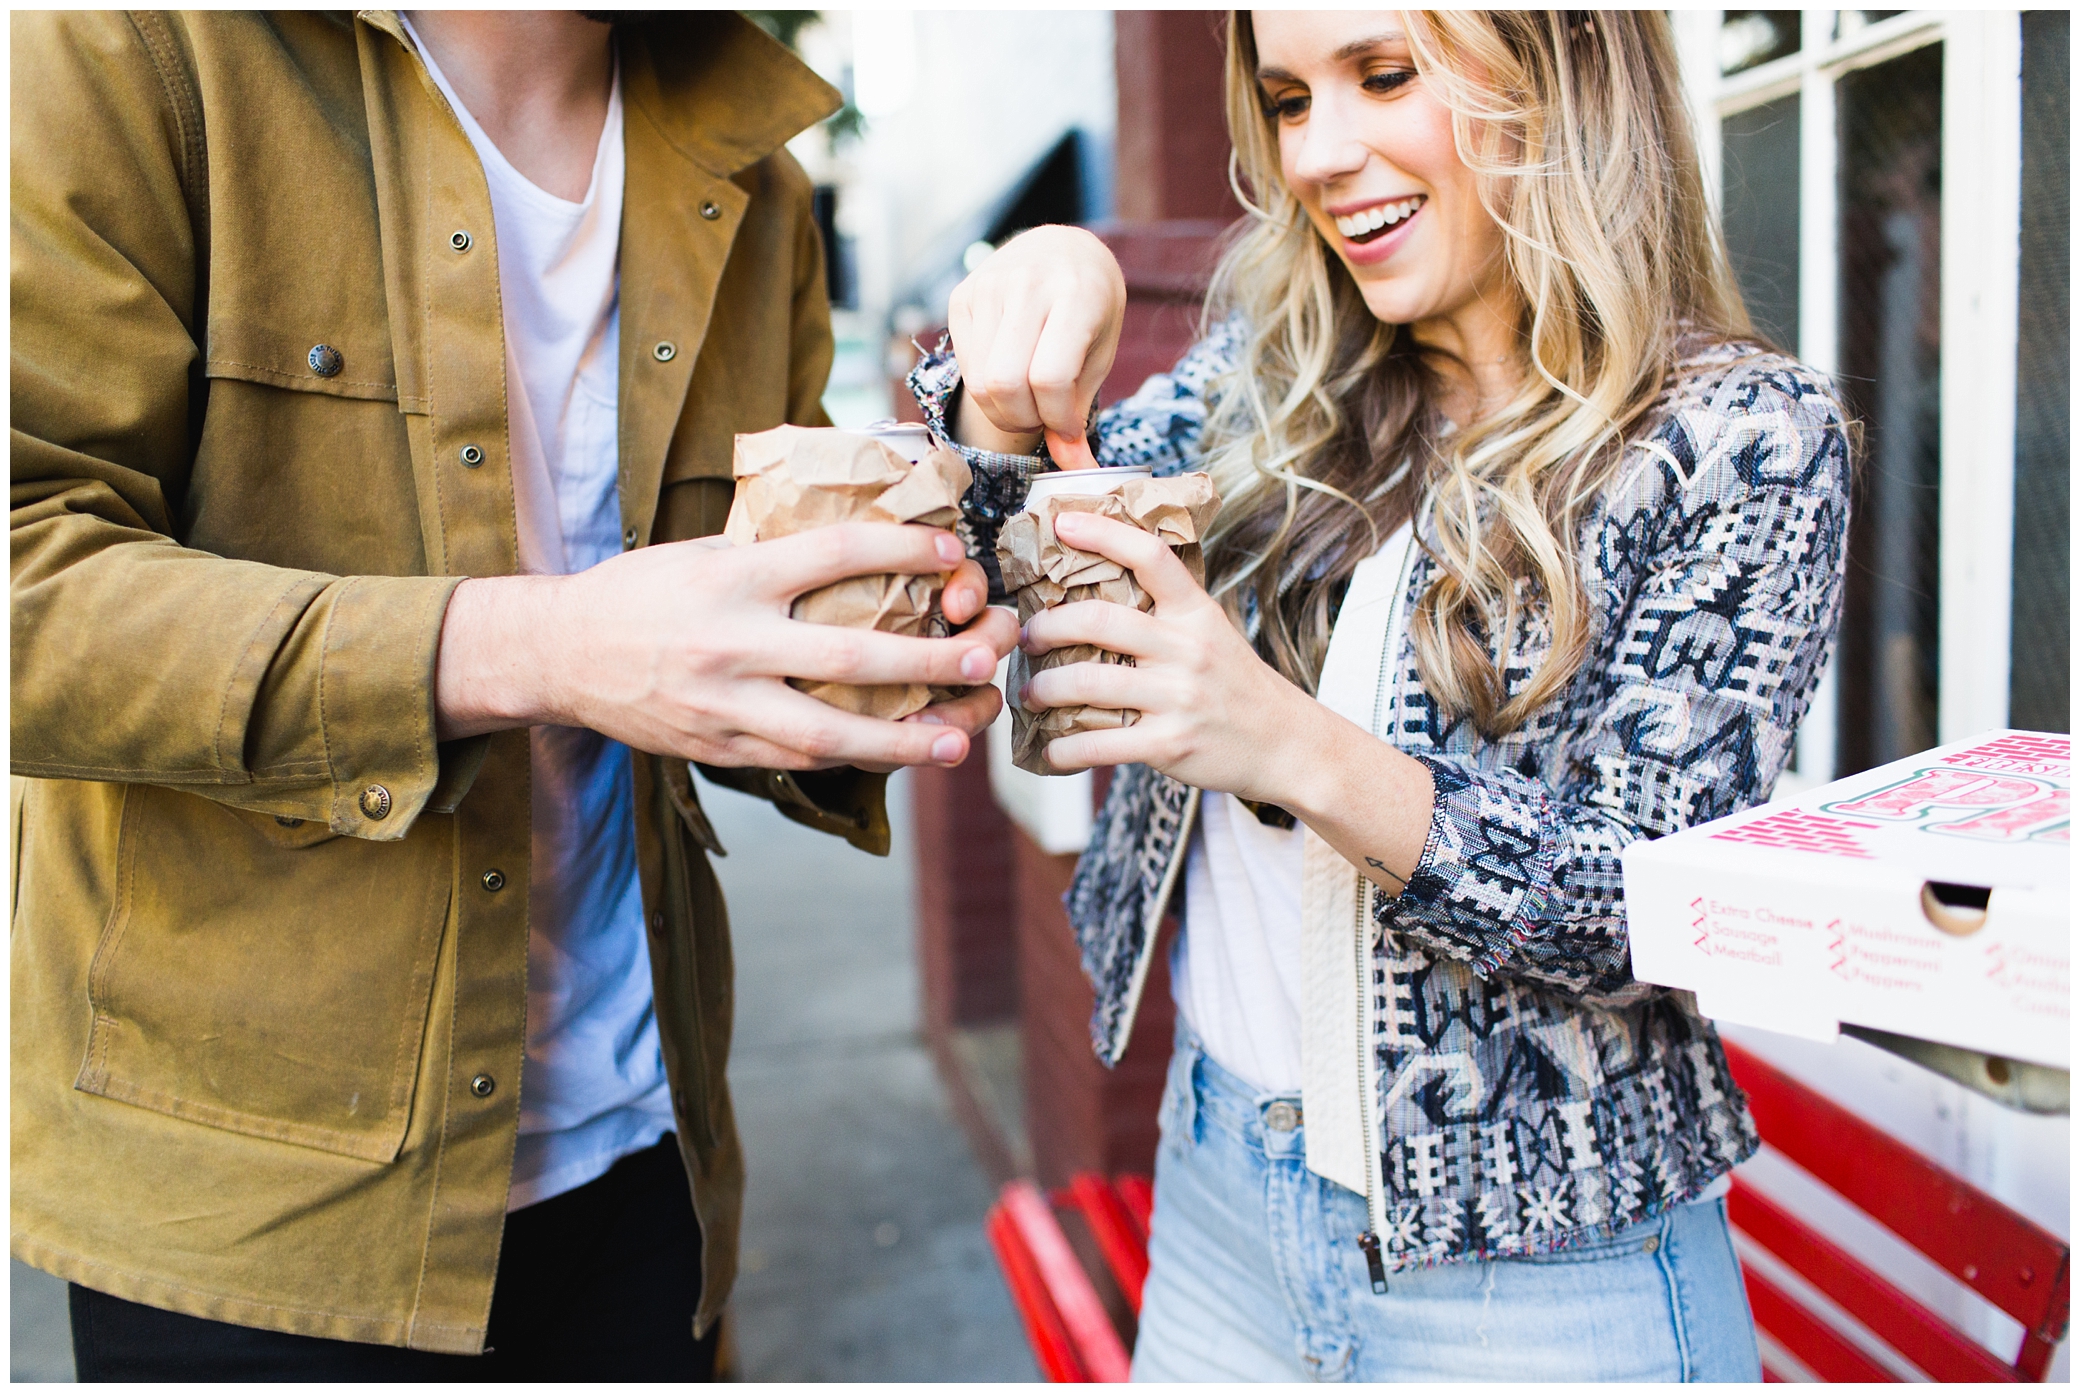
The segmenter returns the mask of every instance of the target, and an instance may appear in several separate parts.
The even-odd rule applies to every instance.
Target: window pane
[[[1800,175],[1799,98],[1793,95],[1725,117],[1722,124],[1724,232],[1730,258],[1749,312],[1757,330],[1787,352],[1798,352],[1799,182]]]
[[[1722,74],[1731,75],[1797,51],[1800,45],[1801,15],[1798,10],[1786,11],[1724,11],[1720,34],[1719,55]]]
[[[2034,11],[2023,14],[2021,254],[2010,700],[2012,726],[2049,731],[2069,730],[2069,259],[2069,14],[2058,11]]]
[[[1938,668],[1940,249],[1942,47],[1931,46],[1843,77],[1838,85],[1841,382],[1864,432],[1853,511],[1847,599],[1838,656],[1841,700],[1837,776],[1843,776],[1926,749],[1935,743]]]

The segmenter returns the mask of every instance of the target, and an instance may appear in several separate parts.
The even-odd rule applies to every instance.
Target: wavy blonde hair
[[[1223,253],[1207,303],[1209,324],[1236,319],[1243,342],[1208,423],[1208,466],[1225,500],[1207,547],[1211,587],[1275,668],[1310,692],[1318,678],[1336,608],[1355,568],[1422,496],[1430,507],[1422,540],[1437,569],[1410,621],[1417,661],[1431,696],[1492,738],[1513,729],[1572,680],[1594,637],[1575,554],[1579,529],[1637,427],[1678,366],[1679,340],[1753,338],[1703,187],[1666,17],[1655,11],[1407,11],[1415,69],[1452,112],[1457,148],[1504,237],[1508,272],[1520,304],[1520,387],[1467,429],[1447,433],[1437,408],[1440,362],[1409,335],[1372,317],[1345,265],[1330,251],[1283,180],[1276,129],[1258,89],[1256,44],[1248,11],[1229,16],[1225,100],[1233,148],[1230,179],[1248,214]],[[1551,635],[1548,653],[1518,692],[1508,691],[1509,646],[1532,605]]]

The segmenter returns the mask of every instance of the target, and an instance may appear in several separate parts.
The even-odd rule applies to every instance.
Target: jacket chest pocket
[[[288,824],[172,790],[134,785],[127,790],[120,838],[116,903],[92,963],[88,984],[93,1018],[86,1061],[75,1086],[83,1091],[218,1128],[376,1162],[395,1159],[408,1126],[440,942],[451,898],[451,853],[439,818],[401,842],[382,843],[332,836],[319,824]]]

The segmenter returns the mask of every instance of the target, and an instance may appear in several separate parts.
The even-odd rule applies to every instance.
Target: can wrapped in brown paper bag
[[[952,528],[972,474],[963,460],[920,428],[891,425],[858,432],[789,426],[736,437],[733,467],[737,488],[724,534],[735,545],[771,540],[826,526],[855,521],[915,523]],[[849,578],[799,596],[789,612],[795,620],[926,637],[945,637],[949,631],[939,600],[950,572],[910,576],[890,573]],[[793,686],[840,709],[883,719],[899,719],[965,689],[936,689],[917,683],[864,686],[790,679]]]
[[[1154,603],[1129,571],[1105,558],[1067,546],[1056,538],[1054,520],[1064,512],[1088,512],[1110,517],[1154,534],[1174,548],[1196,579],[1205,579],[1200,541],[1219,503],[1210,476],[1199,472],[1155,479],[1144,467],[1073,471],[1037,476],[1024,509],[1009,519],[998,536],[997,552],[1005,587],[1015,598],[1022,627],[1034,615],[1061,604],[1097,599],[1151,611]],[[1138,711],[1071,706],[1031,713],[1018,697],[1032,673],[1083,661],[1131,664],[1132,658],[1086,644],[1056,649],[1030,662],[1020,650],[1012,654],[1006,697],[1013,710],[1013,758],[1018,767],[1042,776],[1061,773],[1046,762],[1045,747],[1061,735],[1133,725]]]

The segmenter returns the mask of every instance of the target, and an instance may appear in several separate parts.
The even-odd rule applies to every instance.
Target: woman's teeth
[[[1334,220],[1339,233],[1354,242],[1365,242],[1404,221],[1418,210],[1425,201],[1423,195],[1377,206]]]

